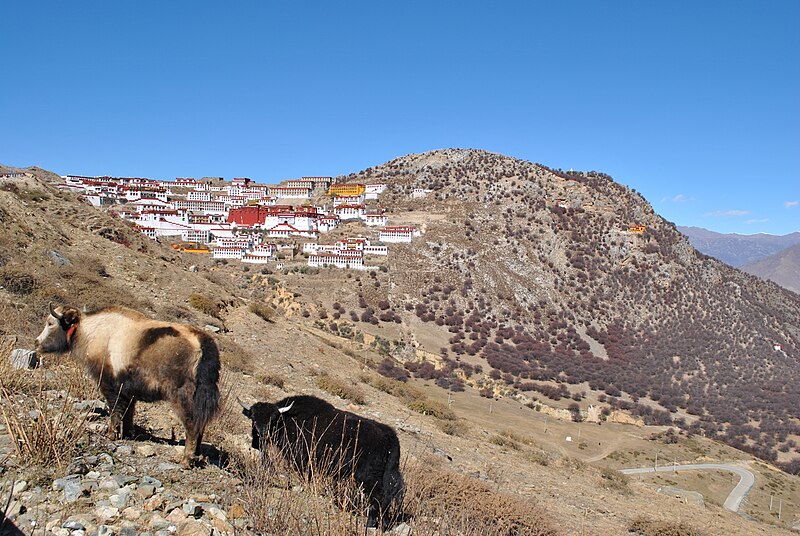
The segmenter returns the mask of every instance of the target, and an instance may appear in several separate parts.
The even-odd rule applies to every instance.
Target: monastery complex
[[[386,188],[385,184],[335,183],[331,177],[304,177],[274,185],[258,184],[247,178],[235,178],[230,182],[218,177],[201,179],[177,178],[173,181],[160,181],[143,178],[93,177],[66,175],[58,188],[76,193],[95,207],[110,209],[122,218],[131,222],[145,235],[155,240],[166,239],[177,243],[172,246],[179,251],[210,253],[214,258],[261,264],[276,262],[282,257],[281,250],[293,250],[300,241],[309,266],[369,269],[368,258],[372,256],[389,256],[389,247],[385,244],[408,243],[421,234],[417,228],[408,226],[389,226],[386,211],[379,203],[379,198]],[[373,236],[342,239],[328,244],[320,242],[320,236],[348,222],[359,222],[375,230]]]

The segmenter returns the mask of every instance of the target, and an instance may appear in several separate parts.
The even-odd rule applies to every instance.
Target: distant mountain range
[[[749,263],[741,267],[742,270],[756,276],[773,281],[787,289],[800,294],[800,244],[796,244],[781,251],[767,258],[754,262]]]
[[[796,232],[785,235],[771,235],[762,233],[750,235],[745,235],[732,233],[728,234],[719,233],[698,227],[691,227],[677,226],[678,230],[689,238],[690,242],[696,249],[705,254],[716,258],[734,267],[740,267],[760,261],[778,253],[785,249],[800,243],[800,232]]]

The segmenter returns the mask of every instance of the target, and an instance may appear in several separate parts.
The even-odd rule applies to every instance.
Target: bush
[[[627,495],[631,493],[630,487],[629,486],[630,480],[628,476],[616,470],[608,468],[601,469],[601,486],[621,493]]]
[[[441,403],[427,399],[417,400],[407,404],[408,408],[424,415],[428,415],[445,420],[454,420],[457,418],[455,413],[445,405]]]
[[[263,373],[256,375],[256,379],[264,384],[268,385],[272,385],[281,389],[283,389],[286,382],[286,378],[282,375],[275,373],[271,373]]]
[[[190,306],[212,317],[219,318],[220,310],[219,304],[210,298],[200,293],[192,293],[189,298],[189,302]]]
[[[253,302],[249,304],[248,309],[250,312],[258,316],[267,322],[272,323],[275,310],[271,306],[261,303],[257,302]]]
[[[631,533],[637,536],[701,536],[703,533],[688,525],[682,522],[653,520],[640,516],[630,522],[628,529]]]
[[[19,295],[29,295],[36,289],[37,283],[33,276],[24,272],[11,269],[0,271],[0,280],[4,288],[11,293]]]
[[[317,387],[334,395],[352,402],[356,404],[363,405],[367,403],[364,393],[355,386],[344,381],[327,375],[322,375],[317,377],[316,382]]]

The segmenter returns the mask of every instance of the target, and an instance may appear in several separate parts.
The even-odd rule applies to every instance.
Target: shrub
[[[19,295],[29,295],[36,289],[37,283],[33,276],[22,271],[10,269],[5,269],[0,272],[0,280],[4,288],[11,293]]]
[[[616,470],[608,468],[601,469],[601,486],[621,493],[627,495],[631,493],[629,485],[630,480],[628,476]]]
[[[385,358],[378,366],[376,370],[381,375],[398,381],[405,382],[408,380],[408,373],[402,368],[397,366],[394,360],[390,358]]]
[[[272,323],[275,310],[269,305],[257,302],[253,302],[249,304],[248,309],[250,312],[258,316],[267,322]]]
[[[200,293],[192,293],[189,298],[189,302],[190,306],[212,317],[219,318],[220,310],[219,304],[210,298]]]
[[[364,393],[354,385],[325,374],[317,377],[315,383],[321,389],[341,398],[348,400],[356,404],[362,405],[367,403]]]
[[[286,378],[282,375],[275,373],[268,372],[266,373],[257,374],[256,379],[264,384],[268,385],[272,385],[281,389],[283,389],[286,382]]]
[[[688,525],[682,522],[654,520],[646,518],[642,516],[638,516],[632,520],[628,526],[628,530],[633,534],[637,536],[701,536],[703,533]]]
[[[457,418],[455,413],[445,405],[441,403],[427,399],[421,399],[408,403],[407,407],[413,411],[415,411],[424,415],[428,415],[445,420],[454,420]]]

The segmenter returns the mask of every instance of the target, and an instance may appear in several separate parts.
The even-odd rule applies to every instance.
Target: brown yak
[[[205,427],[218,410],[220,398],[217,384],[220,367],[218,348],[211,336],[189,325],[152,320],[136,311],[121,307],[110,307],[91,313],[82,313],[77,309],[65,306],[54,308],[50,303],[50,312],[43,330],[36,340],[37,349],[47,352],[70,352],[83,360],[91,376],[99,382],[99,386],[111,409],[110,438],[129,437],[131,433],[136,402],[169,401],[185,427],[186,437],[183,464],[187,467],[197,460]]]

